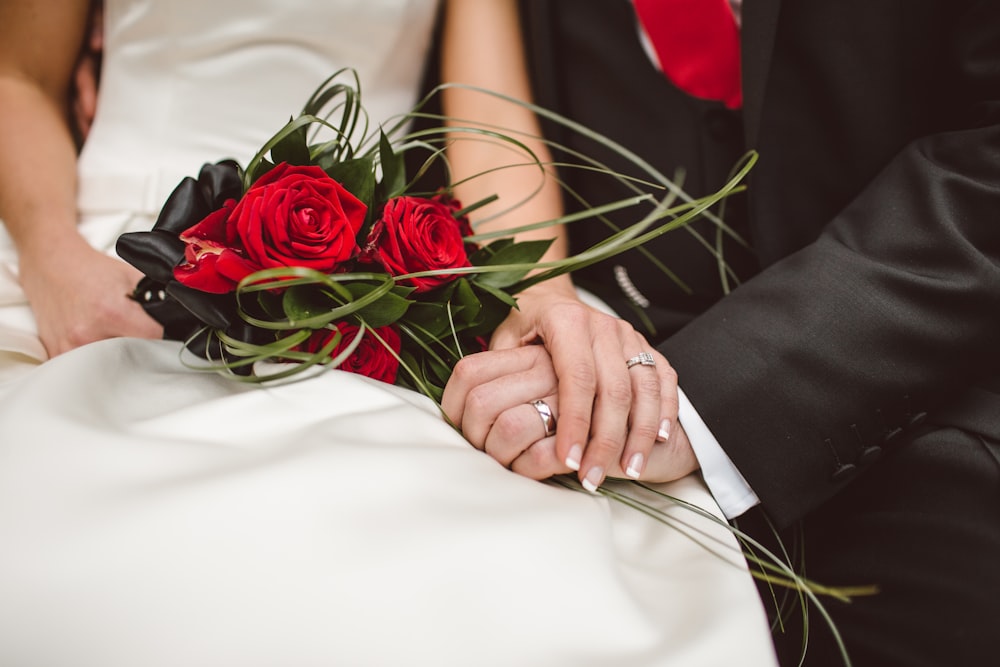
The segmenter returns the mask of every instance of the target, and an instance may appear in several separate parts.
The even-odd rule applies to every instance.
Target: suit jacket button
[[[871,463],[878,459],[881,455],[882,451],[881,447],[877,446],[868,446],[861,451],[859,457],[859,464],[866,465]]]
[[[831,477],[831,482],[838,483],[843,481],[853,476],[857,468],[854,464],[840,464],[837,469],[833,473]]]
[[[883,443],[887,443],[900,435],[903,431],[903,429],[898,427],[889,431],[883,438]]]
[[[910,418],[907,423],[907,428],[915,428],[921,425],[926,420],[927,416],[927,412],[919,412]]]

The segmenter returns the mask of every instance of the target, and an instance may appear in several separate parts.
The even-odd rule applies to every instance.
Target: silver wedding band
[[[636,365],[651,366],[655,366],[656,364],[654,357],[648,352],[642,352],[627,360],[626,363],[627,368],[630,369]]]
[[[549,437],[555,435],[556,431],[556,419],[550,407],[545,401],[538,399],[529,403],[538,413],[541,419],[545,433],[545,437]]]

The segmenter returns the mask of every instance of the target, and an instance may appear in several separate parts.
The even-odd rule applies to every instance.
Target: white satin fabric
[[[178,348],[173,342],[120,340],[100,343],[45,363],[7,393],[0,416],[0,540],[0,664],[109,667],[379,665],[766,665],[773,664],[767,629],[753,585],[727,529],[676,506],[668,526],[614,501],[521,478],[467,445],[420,396],[340,371],[276,388],[248,388],[218,376],[195,374],[177,364]],[[663,488],[702,507],[712,508],[711,498],[694,476]]]
[[[652,496],[644,498],[670,510],[668,525],[611,500],[521,478],[469,446],[422,396],[337,370],[282,386],[252,387],[183,367],[177,342],[117,339],[93,344],[46,362],[16,280],[16,258],[5,236],[0,248],[0,664],[23,667],[218,667],[366,665],[681,665],[774,665],[764,612],[733,538],[722,525]],[[368,108],[383,119],[406,109],[412,101],[434,9],[431,0],[370,0],[321,2],[109,0],[107,65],[96,127],[81,162],[81,229],[96,246],[111,250],[119,232],[150,225],[157,206],[177,179],[220,157],[246,158],[291,115],[325,75],[346,64],[360,70]],[[720,515],[699,477],[663,486],[670,493]]]

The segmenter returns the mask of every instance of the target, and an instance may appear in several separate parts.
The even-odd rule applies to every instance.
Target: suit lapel
[[[742,50],[744,127],[747,145],[755,148],[763,109],[763,99],[772,56],[781,0],[744,0],[742,11],[742,26],[741,30]]]

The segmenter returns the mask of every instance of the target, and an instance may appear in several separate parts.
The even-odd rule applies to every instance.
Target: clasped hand
[[[538,289],[519,296],[519,306],[495,333],[489,351],[465,357],[456,367],[441,402],[445,413],[472,444],[514,471],[536,480],[575,471],[584,487],[594,492],[608,476],[659,482],[680,478],[699,468],[683,428],[678,424],[677,376],[668,362],[629,323],[586,306],[571,291]],[[531,404],[538,398],[548,405],[557,421],[555,436],[546,436],[544,413]],[[626,361],[642,353],[650,354],[656,365],[638,364],[627,368]]]

